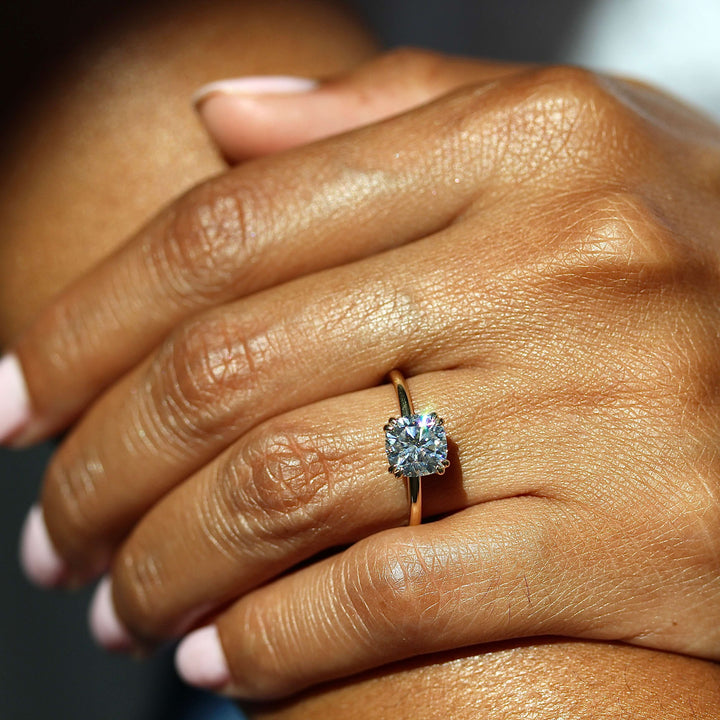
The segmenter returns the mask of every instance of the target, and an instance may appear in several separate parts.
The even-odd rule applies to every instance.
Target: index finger
[[[68,288],[38,316],[0,366],[0,403],[4,406],[0,426],[0,439],[20,445],[40,439],[66,426],[101,391],[140,360],[181,320],[199,311],[312,272],[363,257],[431,233],[447,225],[477,190],[477,180],[489,170],[476,165],[460,178],[447,171],[447,162],[427,162],[433,156],[447,152],[449,130],[443,129],[448,110],[444,103],[423,109],[420,117],[410,115],[283,155],[255,161],[198,186],[166,208],[122,248]],[[417,150],[407,151],[409,134]]]

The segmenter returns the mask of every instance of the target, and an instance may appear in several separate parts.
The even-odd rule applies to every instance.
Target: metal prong
[[[440,467],[436,472],[437,475],[442,475],[444,474],[446,469],[445,467]]]
[[[446,459],[442,461],[442,465],[446,468],[450,466],[451,462],[447,459]]]

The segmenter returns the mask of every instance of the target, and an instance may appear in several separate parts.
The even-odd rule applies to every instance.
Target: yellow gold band
[[[413,526],[421,524],[422,520],[422,486],[420,477],[406,477],[409,503],[410,508],[408,525]],[[396,369],[390,372],[389,377],[397,393],[401,415],[407,417],[414,415],[413,405],[405,379],[400,371]]]

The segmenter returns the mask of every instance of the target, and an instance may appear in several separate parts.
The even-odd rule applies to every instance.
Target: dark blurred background
[[[86,610],[90,592],[44,593],[30,587],[20,574],[16,558],[18,533],[26,512],[35,497],[51,447],[47,445],[27,452],[0,451],[0,583],[0,720],[53,718],[57,720],[175,719],[193,716],[188,707],[197,706],[195,717],[206,717],[202,696],[183,689],[173,673],[169,652],[142,663],[123,657],[111,657],[93,646],[86,628]],[[602,32],[599,40],[588,29],[597,25],[597,5],[579,0],[500,0],[496,2],[397,0],[354,2],[386,46],[418,45],[456,53],[541,62],[584,60],[578,39],[591,48],[588,62],[602,62]],[[136,0],[10,1],[0,2],[0,75],[2,79],[2,121],[6,121],[43,76],[65,55],[96,30],[121,19],[134,5],[147,5]],[[718,75],[710,73],[695,100],[720,109]],[[680,58],[673,66],[680,78],[696,76],[682,46],[664,49]],[[638,55],[636,44],[627,41],[619,56]],[[656,66],[660,81],[673,75]],[[628,71],[643,74],[643,68],[627,63]],[[686,4],[674,3],[683,13],[693,15]],[[646,43],[646,60],[655,51]],[[715,38],[720,26],[710,27]],[[626,7],[644,4],[627,1]],[[618,3],[606,2],[606,10]]]

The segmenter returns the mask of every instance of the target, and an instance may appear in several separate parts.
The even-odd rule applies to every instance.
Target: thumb
[[[402,49],[379,56],[344,76],[326,81],[284,76],[260,76],[223,80],[201,87],[195,95],[194,101],[201,120],[215,143],[231,163],[301,145],[383,119],[418,106],[465,84],[492,80],[519,70],[521,66],[498,62],[451,57],[427,51]]]

